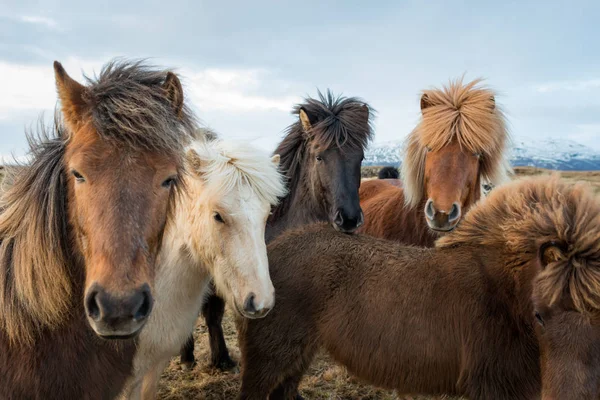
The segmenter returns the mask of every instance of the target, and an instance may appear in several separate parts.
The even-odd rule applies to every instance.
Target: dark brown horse
[[[360,190],[361,205],[365,215],[365,223],[360,231],[371,235],[413,245],[431,246],[439,235],[454,228],[468,208],[480,198],[482,181],[496,185],[504,181],[510,172],[506,158],[505,149],[508,138],[504,116],[495,103],[495,95],[491,90],[478,86],[478,80],[464,85],[458,80],[440,90],[426,90],[421,97],[422,120],[408,137],[402,168],[402,186],[398,180],[372,180],[364,182]]]
[[[365,235],[341,235],[321,223],[286,232],[270,244],[268,250],[271,273],[277,296],[277,305],[265,319],[239,321],[239,341],[242,354],[242,399],[293,399],[301,379],[319,348],[323,347],[353,374],[374,385],[395,390],[400,394],[463,395],[473,399],[539,399],[542,392],[544,399],[597,399],[600,392],[600,204],[588,186],[568,184],[556,178],[540,177],[507,184],[495,189],[486,200],[475,205],[456,229],[437,241],[435,249],[405,246]]]
[[[293,114],[298,116],[298,121],[289,127],[285,137],[275,151],[281,158],[280,168],[286,175],[288,182],[288,193],[274,209],[267,223],[266,237],[267,243],[284,230],[317,221],[328,221],[340,232],[352,232],[362,224],[363,218],[358,195],[361,174],[360,170],[365,148],[372,135],[371,119],[372,114],[368,105],[360,99],[354,98],[334,97],[329,90],[325,96],[319,93],[319,99],[309,98],[294,108]],[[202,310],[209,330],[212,364],[222,369],[227,369],[237,364],[230,359],[223,336],[221,322],[224,311],[224,303],[218,296],[211,296]],[[191,337],[181,353],[181,362],[190,367],[194,361],[194,341]]]
[[[379,172],[378,173],[378,179],[382,179],[397,180],[399,179],[399,172],[397,168],[391,166],[387,166],[382,168],[381,168]]]
[[[108,64],[96,79],[83,86],[69,77],[57,61],[54,66],[64,123],[57,121],[53,133],[29,138],[32,159],[29,165],[7,171],[6,187],[0,198],[0,396],[4,399],[110,399],[117,395],[131,370],[135,346],[131,338],[141,330],[152,310],[155,261],[183,163],[183,148],[195,123],[183,103],[183,94],[178,78],[173,74],[126,62]]]

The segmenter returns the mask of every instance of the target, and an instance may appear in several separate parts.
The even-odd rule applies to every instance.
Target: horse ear
[[[363,116],[365,120],[365,122],[367,122],[368,123],[370,115],[370,110],[368,105],[367,104],[363,104],[363,105],[361,108],[362,114],[363,112]]]
[[[423,93],[421,97],[420,104],[421,111],[422,111],[429,107],[433,105],[433,104],[427,93]]]
[[[183,89],[180,81],[178,77],[172,72],[168,72],[164,83],[162,87],[166,90],[168,100],[170,101],[177,116],[180,117],[183,108],[184,98],[183,93]]]
[[[276,154],[271,157],[271,162],[277,167],[279,166],[280,162],[280,155],[278,154]]]
[[[72,132],[76,132],[83,122],[84,116],[88,106],[85,100],[86,87],[77,82],[68,75],[61,63],[55,60],[54,64],[55,78],[58,95],[61,103],[62,112],[66,123]]]
[[[190,171],[193,175],[198,177],[202,177],[202,172],[204,163],[202,159],[198,153],[193,149],[189,149],[186,153],[186,159],[189,166]]]
[[[492,112],[495,108],[496,107],[495,98],[496,97],[492,96],[490,97],[491,107]]]
[[[540,248],[539,252],[539,256],[542,268],[546,268],[546,266],[550,264],[558,261],[564,258],[564,254],[567,247],[562,243],[552,241],[543,244]]]
[[[300,108],[299,112],[299,116],[304,132],[309,132],[312,127],[309,117],[304,108]]]

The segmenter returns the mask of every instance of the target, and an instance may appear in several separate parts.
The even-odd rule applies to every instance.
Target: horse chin
[[[234,305],[234,309],[237,316],[243,318],[252,320],[255,319],[260,319],[264,317],[268,314],[268,310],[267,312],[260,315],[254,315],[248,314],[242,311],[238,304],[234,299],[232,302]]]
[[[450,227],[445,227],[441,228],[432,226],[428,223],[430,230],[439,235],[447,234],[448,233],[453,231],[457,226],[457,224]]]
[[[135,327],[130,327],[130,329],[111,329],[107,327],[101,327],[97,324],[90,320],[89,322],[95,334],[102,339],[109,340],[126,340],[131,339],[137,337],[142,330],[146,323],[146,321],[140,322],[142,323],[137,323]]]

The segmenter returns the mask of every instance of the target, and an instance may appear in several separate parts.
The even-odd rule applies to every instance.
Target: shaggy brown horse
[[[183,165],[183,148],[195,123],[184,105],[181,86],[176,75],[146,67],[139,63],[110,63],[85,87],[69,77],[57,61],[54,66],[64,125],[58,119],[52,135],[42,131],[39,137],[29,137],[32,159],[29,165],[7,171],[6,186],[0,197],[0,395],[3,399],[108,399],[116,397],[130,372],[136,344],[130,339],[141,330],[152,310],[155,261]]]
[[[373,180],[364,182],[360,190],[361,205],[365,215],[365,223],[360,231],[374,236],[416,245],[431,246],[441,232],[446,232],[454,228],[468,208],[480,198],[482,180],[496,185],[504,181],[510,170],[505,159],[505,149],[508,138],[504,116],[495,103],[494,93],[490,90],[479,86],[477,80],[464,85],[459,81],[451,83],[441,90],[426,90],[421,97],[422,120],[407,139],[406,152],[402,165],[402,186],[399,181]]]
[[[463,395],[473,399],[537,399],[542,392],[544,399],[597,399],[600,387],[600,204],[588,186],[568,184],[555,177],[540,177],[510,183],[495,189],[486,200],[475,205],[456,229],[437,241],[435,249],[404,246],[364,235],[342,235],[321,224],[286,232],[269,245],[268,252],[272,280],[277,293],[277,305],[265,319],[239,321],[239,341],[242,354],[242,399],[289,399],[293,399],[301,379],[318,349],[323,347],[353,374],[374,385],[395,390],[400,394]]]
[[[335,97],[329,90],[325,96],[319,92],[319,99],[307,98],[305,102],[296,106],[292,112],[300,118],[288,128],[286,135],[274,153],[281,156],[280,168],[287,176],[288,193],[274,209],[267,222],[266,237],[267,243],[284,230],[313,222],[329,221],[337,231],[352,232],[362,224],[363,217],[359,202],[358,191],[361,181],[361,164],[365,149],[372,136],[372,113],[368,104],[357,98]],[[203,310],[209,332],[212,360],[212,364],[222,369],[227,369],[236,365],[229,357],[220,323],[224,312],[224,303],[218,296],[210,296]],[[194,361],[194,340],[190,338],[181,353],[182,365],[191,366]]]

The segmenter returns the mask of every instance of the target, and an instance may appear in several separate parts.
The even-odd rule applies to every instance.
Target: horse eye
[[[215,213],[214,215],[214,219],[218,222],[220,223],[224,223],[224,221],[220,214],[219,213]]]
[[[428,146],[425,147],[425,148],[427,152],[431,152],[431,148]]]
[[[176,176],[173,176],[168,178],[160,185],[166,188],[169,188],[176,184],[177,178]]]
[[[322,161],[324,159],[320,156],[316,156],[316,160],[318,161]]]
[[[535,316],[538,322],[541,326],[544,326],[544,321],[540,314],[536,310],[535,315]]]
[[[71,174],[75,177],[76,181],[80,183],[85,182],[85,178],[77,171],[75,170],[71,170]]]
[[[481,156],[481,153],[474,153],[474,156],[478,158],[482,157]]]

